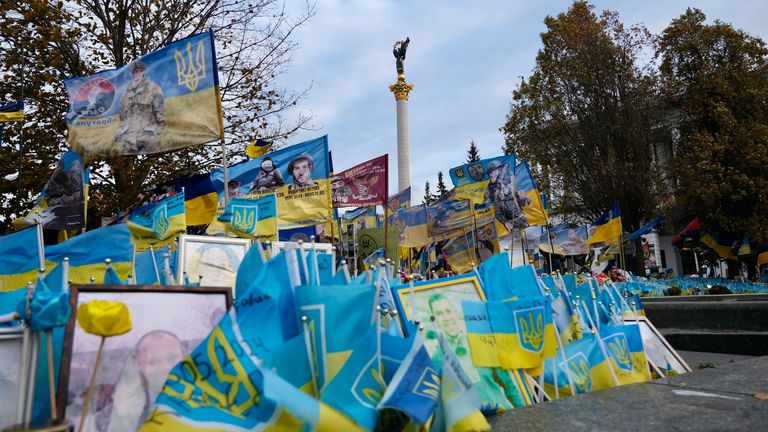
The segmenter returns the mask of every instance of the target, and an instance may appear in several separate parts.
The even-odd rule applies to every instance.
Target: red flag
[[[388,155],[383,155],[331,176],[331,183],[333,207],[356,207],[382,205],[386,203],[388,192]]]
[[[683,247],[685,244],[697,242],[699,238],[700,228],[700,223],[698,217],[694,219],[673,239],[672,244],[677,247]]]

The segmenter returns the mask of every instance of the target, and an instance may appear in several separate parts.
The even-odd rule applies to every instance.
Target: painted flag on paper
[[[319,138],[294,145],[275,151],[256,159],[251,159],[228,167],[228,185],[224,184],[223,169],[216,169],[211,174],[211,179],[218,194],[219,202],[223,202],[225,190],[231,198],[257,198],[275,193],[277,200],[277,221],[279,230],[289,229],[321,224],[332,219],[332,209],[330,183],[330,167],[327,135]]]
[[[335,174],[331,177],[332,203],[334,207],[369,206],[384,205],[388,194],[388,155],[383,155],[355,166],[342,172]]]
[[[65,79],[69,100],[69,107],[66,117],[70,147],[83,154],[131,155],[163,152],[214,141],[222,137],[221,103],[218,93],[218,80],[213,33],[209,31],[187,37],[141,57],[121,68],[99,72],[90,76]]]

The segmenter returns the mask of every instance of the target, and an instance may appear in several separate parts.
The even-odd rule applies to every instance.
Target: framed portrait
[[[251,240],[242,238],[229,238],[187,235],[180,235],[179,239],[177,268],[186,273],[192,282],[196,282],[202,277],[201,285],[206,286],[227,287],[234,288],[237,270],[251,244]]]
[[[462,275],[415,283],[412,290],[408,285],[401,285],[393,288],[395,300],[403,328],[408,328],[403,319],[418,321],[423,327],[422,334],[425,347],[433,362],[439,365],[442,361],[442,355],[439,349],[438,334],[442,334],[446,342],[450,346],[470,380],[475,383],[483,403],[483,412],[496,412],[518,406],[527,405],[525,395],[529,390],[516,371],[507,371],[496,368],[476,368],[472,361],[461,300],[485,301],[486,298],[476,274]]]
[[[137,430],[153,407],[154,401],[161,390],[170,370],[196,347],[218,324],[231,305],[231,288],[222,287],[97,285],[72,285],[70,292],[70,304],[74,312],[82,304],[94,300],[120,301],[127,306],[131,313],[132,330],[122,335],[107,338],[95,383],[94,391],[85,425],[85,431],[120,431]],[[79,423],[86,391],[93,368],[101,337],[84,332],[76,322],[76,313],[68,321],[65,334],[57,399],[65,417],[74,424]]]
[[[668,375],[664,372],[670,369],[679,374],[690,372],[692,370],[683,359],[668,342],[659,331],[645,316],[638,316],[637,319],[628,317],[624,318],[626,322],[636,322],[640,329],[644,350],[651,368],[661,376]]]
[[[15,424],[19,423],[18,412],[23,391],[22,384],[25,380],[22,376],[22,362],[24,329],[20,327],[0,328],[0,373],[0,394],[3,395],[0,405],[0,428],[10,427]]]

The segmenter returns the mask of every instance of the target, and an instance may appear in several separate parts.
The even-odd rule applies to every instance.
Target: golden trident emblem
[[[187,59],[179,50],[175,50],[174,54],[177,70],[178,85],[185,85],[189,90],[194,92],[197,88],[199,81],[206,77],[205,56],[205,48],[202,40],[196,46],[194,60],[192,50],[192,43],[188,41],[186,49]]]
[[[630,353],[627,341],[623,338],[617,338],[613,341],[609,341],[608,344],[610,351],[613,355],[613,357],[619,367],[623,369],[631,371],[633,367],[632,363],[632,359]]]
[[[582,358],[575,360],[570,360],[569,363],[570,364],[569,371],[577,391],[577,393],[588,393],[591,387],[591,382],[590,369],[588,363]]]
[[[256,213],[255,208],[244,207],[241,212],[239,208],[234,211],[232,218],[232,226],[238,231],[246,233],[250,233],[255,227],[255,223]]]
[[[541,349],[544,337],[543,336],[544,331],[543,314],[539,313],[534,317],[533,311],[528,313],[527,317],[523,314],[518,317],[520,328],[520,334],[522,341],[523,348],[532,348],[532,350],[537,352]]]

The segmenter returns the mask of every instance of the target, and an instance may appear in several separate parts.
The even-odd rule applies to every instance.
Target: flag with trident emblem
[[[70,101],[66,119],[70,147],[84,155],[133,155],[163,152],[219,140],[223,133],[213,32],[209,31],[187,37],[138,58],[125,66],[83,77],[76,77],[64,80]]]

